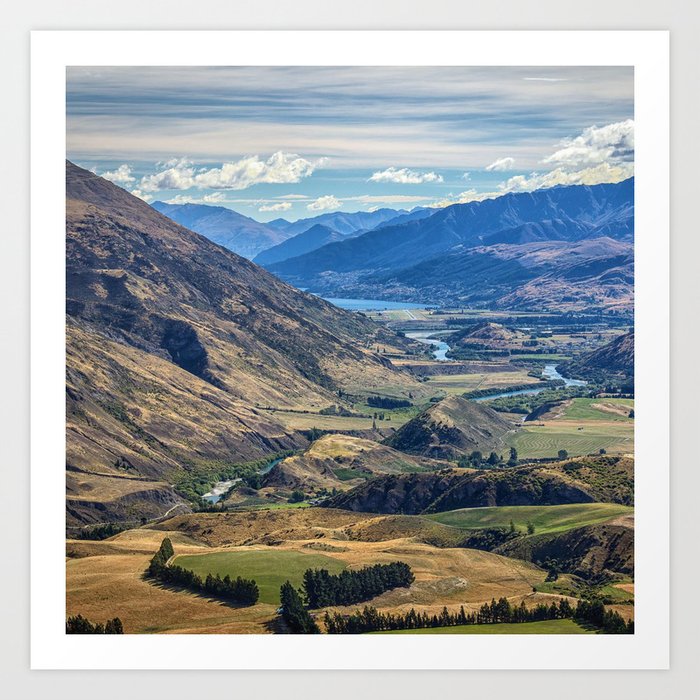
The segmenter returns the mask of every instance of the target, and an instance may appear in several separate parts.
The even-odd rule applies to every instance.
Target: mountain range
[[[634,179],[614,184],[563,186],[526,193],[511,193],[492,199],[450,206],[417,220],[390,222],[358,236],[330,243],[299,256],[267,265],[272,272],[293,284],[330,296],[402,299],[427,303],[485,304],[512,308],[560,304],[574,308],[597,306],[629,310],[632,303],[634,213]]]
[[[277,249],[274,254],[265,256],[258,261],[268,264],[305,253],[330,242],[361,233],[392,221],[401,222],[417,219],[430,214],[431,210],[416,209],[410,212],[385,208],[370,212],[331,212],[293,222],[280,218],[267,223],[262,223],[226,207],[192,203],[178,204],[154,201],[152,207],[177,223],[248,259],[253,259],[264,251],[275,248],[288,239],[292,240],[319,225],[329,233],[326,238],[320,237],[318,230],[315,238],[307,236],[289,248]]]
[[[176,223],[119,187],[67,162],[66,247],[67,308],[66,333],[67,482],[69,523],[127,519],[130,511],[154,518],[181,503],[170,485],[188,472],[256,459],[309,444],[304,434],[281,425],[266,407],[316,411],[338,401],[338,391],[351,391],[362,385],[403,387],[420,393],[420,384],[369,349],[379,342],[407,343],[361,316],[340,309],[315,296],[296,290],[256,265]]]

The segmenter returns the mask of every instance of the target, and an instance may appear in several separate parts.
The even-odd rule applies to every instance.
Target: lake
[[[429,306],[413,303],[407,303],[383,300],[365,299],[331,298],[321,297],[325,300],[339,307],[347,310],[358,311],[362,310],[371,311],[397,310],[412,309],[422,309],[433,308]]]

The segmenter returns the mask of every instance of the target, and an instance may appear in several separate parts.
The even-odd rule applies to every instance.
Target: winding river
[[[446,357],[446,353],[450,350],[450,346],[446,343],[438,338],[432,337],[455,332],[454,331],[429,331],[407,332],[406,337],[416,340],[422,343],[431,345],[435,347],[433,354],[434,358],[438,361],[444,362],[450,360]]]

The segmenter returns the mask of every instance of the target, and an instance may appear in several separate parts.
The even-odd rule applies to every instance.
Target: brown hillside
[[[420,472],[445,467],[444,463],[402,453],[390,447],[372,441],[345,435],[332,434],[324,436],[317,440],[303,453],[285,459],[274,467],[264,478],[264,487],[300,488],[307,492],[319,488],[346,490],[367,478],[378,474],[393,473]],[[337,476],[342,470],[343,478]]]
[[[387,333],[367,319],[341,310],[312,295],[299,292],[248,261],[167,219],[136,197],[85,170],[67,162],[66,247],[67,303],[67,465],[72,469],[104,475],[147,477],[155,482],[172,481],[183,469],[218,463],[236,463],[307,444],[302,434],[286,430],[254,405],[322,408],[337,398],[335,390],[386,386],[420,392],[419,384],[368,349]],[[130,491],[130,515],[139,516],[139,496]],[[79,481],[69,496],[80,499],[87,493]],[[89,497],[100,503],[100,483],[92,484]],[[164,501],[176,500],[172,492]],[[392,336],[393,344],[404,342]]]

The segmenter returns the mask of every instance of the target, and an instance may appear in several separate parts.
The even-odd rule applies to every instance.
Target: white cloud
[[[137,188],[133,190],[131,190],[131,194],[143,200],[144,201],[149,202],[154,198],[151,195],[143,192],[139,189]]]
[[[489,197],[498,196],[503,193],[496,194],[490,193],[479,193],[474,188],[455,195],[451,194],[445,198],[426,205],[432,208],[441,208],[455,204],[465,204],[474,201],[480,201]]]
[[[328,159],[322,158],[312,162],[295,154],[280,152],[275,153],[266,160],[261,160],[257,155],[244,158],[234,162],[223,163],[221,167],[208,169],[204,168],[195,169],[191,161],[186,159],[172,160],[162,164],[165,169],[160,172],[142,178],[140,186],[143,191],[151,192],[170,189],[183,190],[195,187],[201,189],[241,190],[260,183],[271,183],[275,184],[296,183],[309,176]]]
[[[131,167],[127,164],[122,164],[115,170],[102,173],[101,177],[110,181],[116,184],[125,184],[135,182],[135,177],[133,177]]]
[[[389,204],[396,204],[422,202],[429,201],[431,197],[416,195],[388,194],[390,195],[360,195],[347,197],[343,197],[345,201],[356,201],[368,204],[380,203]]]
[[[484,169],[487,171],[503,171],[512,170],[515,162],[515,159],[511,157],[505,157],[496,160],[489,165]]]
[[[216,204],[226,201],[223,193],[216,192],[216,193],[207,194],[201,197],[181,194],[174,197],[165,202],[169,204]]]
[[[614,162],[631,162],[634,157],[634,122],[631,118],[625,121],[608,124],[602,127],[593,126],[586,128],[578,137],[561,140],[560,144],[561,148],[543,160],[542,163],[568,167],[575,167]]]
[[[517,175],[499,184],[497,191],[481,192],[471,189],[455,195],[450,194],[445,198],[426,205],[432,208],[440,208],[456,204],[461,204],[499,197],[509,193],[518,193],[527,192],[559,186],[578,185],[591,185],[620,182],[634,175],[634,168],[632,163],[609,164],[602,163],[592,167],[571,171],[563,168],[559,168],[546,172],[532,172],[529,176]]]
[[[309,198],[307,195],[297,194],[286,194],[288,195],[283,195],[276,197],[276,199],[287,200],[305,200]]]
[[[342,202],[332,195],[326,195],[318,198],[314,201],[307,205],[307,209],[314,211],[336,210],[342,206]]]
[[[590,185],[619,182],[633,176],[634,172],[634,167],[632,163],[623,163],[618,164],[602,163],[595,166],[573,171],[560,168],[544,173],[533,172],[528,176],[517,175],[498,185],[501,193],[516,192],[524,192],[564,185]]]
[[[195,173],[193,165],[187,158],[182,158],[178,160],[174,159],[162,164],[166,168],[157,173],[143,177],[140,184],[140,188],[146,192],[156,192],[162,190],[182,190],[189,189],[195,184],[193,179]]]
[[[258,211],[263,212],[286,211],[290,210],[293,206],[291,202],[279,202],[272,204],[265,204],[259,207]]]
[[[464,172],[460,179],[462,179],[466,181],[470,180],[470,173],[468,172]]]
[[[401,184],[419,184],[429,182],[443,182],[442,176],[434,172],[420,172],[411,170],[407,168],[397,169],[393,167],[389,167],[383,171],[378,171],[372,174],[368,181],[377,182],[387,182]]]

